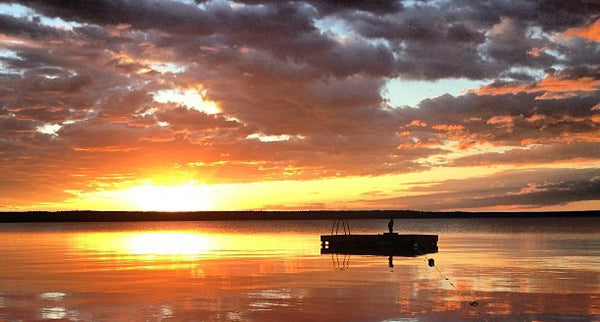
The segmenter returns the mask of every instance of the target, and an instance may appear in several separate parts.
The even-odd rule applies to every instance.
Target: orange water
[[[313,321],[454,320],[541,320],[600,319],[600,219],[544,219],[450,220],[397,221],[395,226],[402,232],[439,234],[439,253],[413,257],[395,257],[391,268],[388,257],[344,255],[320,255],[319,235],[330,233],[330,221],[109,223],[35,224],[0,224],[0,320],[168,320]],[[354,233],[379,233],[387,229],[387,221],[360,220],[351,222]],[[434,258],[436,266],[427,266],[427,258]]]

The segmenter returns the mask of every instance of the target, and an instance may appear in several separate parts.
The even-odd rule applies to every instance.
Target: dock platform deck
[[[364,255],[384,255],[389,256],[393,255],[400,256],[414,256],[422,254],[437,252],[437,247],[438,235],[410,234],[386,233],[374,235],[354,235],[350,234],[340,235],[321,235],[321,253],[325,254],[330,253],[340,253]]]

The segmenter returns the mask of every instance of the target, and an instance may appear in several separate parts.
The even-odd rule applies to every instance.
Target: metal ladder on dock
[[[331,230],[331,235],[334,235],[334,231],[335,231],[335,235],[351,235],[349,223],[347,219],[335,219]],[[340,223],[341,225],[341,230],[340,227]]]

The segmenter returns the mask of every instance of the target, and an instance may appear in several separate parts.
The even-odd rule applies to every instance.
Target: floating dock
[[[350,234],[330,235],[321,235],[321,254],[339,253],[344,254],[369,255],[400,256],[416,256],[430,253],[434,253],[438,251],[437,243],[438,239],[438,235],[407,234],[389,233],[374,235],[354,235]]]

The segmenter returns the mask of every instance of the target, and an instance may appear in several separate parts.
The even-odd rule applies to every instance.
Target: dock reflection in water
[[[536,222],[517,221],[509,226],[525,230],[517,232],[505,231],[501,222],[463,221],[399,221],[404,233],[440,233],[439,250],[435,255],[435,267],[430,267],[426,259],[430,254],[399,258],[393,253],[395,269],[389,269],[389,256],[320,254],[319,236],[331,225],[329,221],[291,222],[132,223],[14,224],[0,225],[0,320],[240,320],[249,321],[342,320],[363,321],[411,318],[420,320],[509,319],[568,320],[572,319],[591,320],[600,318],[600,274],[600,241],[597,222],[577,222],[572,220],[547,227]],[[353,234],[368,234],[381,230],[382,221],[358,221],[353,227]],[[332,268],[332,256],[338,256],[343,272]],[[473,307],[467,303],[477,300],[479,306]]]
[[[323,235],[320,237],[321,245],[321,254],[364,255],[383,256],[388,257],[388,267],[393,268],[393,256],[410,257],[421,256],[432,253],[436,253],[439,250],[437,244],[439,239],[437,235],[414,234],[400,234],[393,231],[394,220],[392,218],[388,224],[389,232],[381,234],[352,234],[349,221],[345,219],[337,219],[333,221],[330,235]],[[345,256],[341,263],[344,268],[347,268],[349,261],[349,256]],[[340,265],[339,257],[335,257],[334,266],[338,269]],[[430,266],[433,266],[433,259],[428,259]]]

